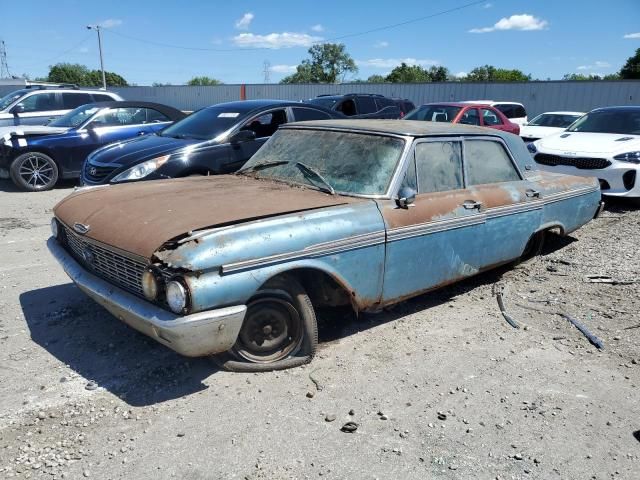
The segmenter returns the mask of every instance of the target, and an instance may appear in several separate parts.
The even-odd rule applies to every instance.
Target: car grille
[[[565,157],[557,155],[539,153],[534,156],[535,161],[539,164],[553,166],[563,165],[564,166],[571,166],[580,169],[602,169],[611,165],[611,162],[606,159],[600,158],[576,157]]]
[[[71,254],[80,262],[92,272],[134,294],[144,297],[142,286],[142,275],[147,267],[146,263],[121,254],[93,242],[89,242],[76,234],[68,228],[64,227],[66,243]]]
[[[117,167],[113,166],[99,166],[93,165],[86,161],[84,169],[84,173],[85,179],[91,182],[100,182],[112,173]]]

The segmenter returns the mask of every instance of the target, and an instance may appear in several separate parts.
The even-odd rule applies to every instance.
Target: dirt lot
[[[383,313],[353,318],[347,314],[320,312],[321,353],[309,366],[279,373],[237,374],[218,371],[210,361],[184,359],[123,325],[79,292],[54,262],[46,248],[51,207],[69,192],[69,187],[39,194],[18,193],[5,180],[0,185],[0,478],[195,479],[286,479],[290,478],[371,479],[477,478],[482,479],[640,479],[640,298],[637,294],[640,278],[640,211],[624,203],[614,203],[597,220],[565,239],[551,238],[541,256],[526,264],[493,272],[405,303]],[[565,311],[581,321],[605,343],[599,352],[579,331],[553,312]],[[512,329],[501,316],[491,289],[497,281],[505,286],[506,309],[524,328]],[[589,283],[585,275],[606,275],[623,283]],[[350,419],[360,425],[355,433],[341,433],[340,427]]]

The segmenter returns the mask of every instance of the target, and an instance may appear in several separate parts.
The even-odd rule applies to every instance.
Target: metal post
[[[106,78],[103,59],[102,45],[101,36],[101,29],[100,25],[89,25],[86,29],[93,29],[97,31],[98,37],[99,48],[100,62],[102,76],[103,90],[107,90]]]

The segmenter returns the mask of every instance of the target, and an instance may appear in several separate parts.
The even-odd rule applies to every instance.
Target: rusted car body
[[[283,127],[238,174],[80,189],[54,208],[53,236],[48,242],[49,249],[78,286],[118,318],[184,355],[201,356],[237,349],[239,343],[255,347],[240,360],[265,365],[284,360],[302,352],[305,335],[314,337],[315,317],[303,326],[318,306],[351,305],[355,311],[372,311],[511,261],[531,251],[543,232],[554,229],[565,235],[590,221],[601,209],[599,185],[595,179],[538,172],[520,137],[503,132],[473,127],[426,122],[370,120],[300,122]]]

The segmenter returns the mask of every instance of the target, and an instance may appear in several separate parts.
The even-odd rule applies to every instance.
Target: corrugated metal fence
[[[298,100],[311,98],[320,94],[345,93],[378,93],[386,96],[407,98],[418,104],[441,101],[476,100],[506,100],[524,103],[530,117],[546,111],[559,110],[588,111],[597,107],[616,105],[640,105],[640,81],[544,81],[521,83],[469,83],[459,82],[412,84],[309,84],[290,85],[270,84],[248,84],[244,87],[246,99],[260,99],[264,98]],[[195,110],[208,105],[241,99],[243,85],[221,85],[204,87],[176,86],[148,87],[138,86],[111,89],[126,99],[152,101],[167,104],[183,110]],[[1,86],[0,94],[4,94],[18,87]]]

